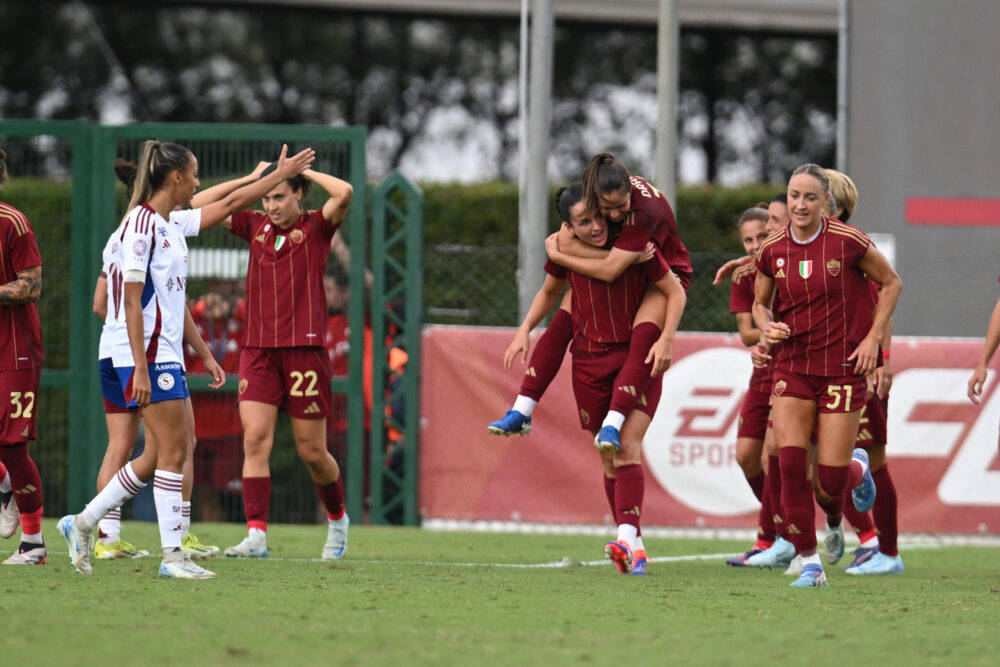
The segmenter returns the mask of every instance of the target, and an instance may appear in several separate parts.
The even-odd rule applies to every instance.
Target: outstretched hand
[[[520,354],[522,363],[526,363],[530,344],[528,334],[519,330],[515,335],[515,337],[506,350],[504,356],[504,369],[509,371],[516,357]]]
[[[305,170],[309,169],[315,158],[315,152],[312,148],[307,148],[292,157],[287,157],[288,148],[286,143],[283,147],[276,166],[276,172],[284,178],[291,178],[300,174]]]

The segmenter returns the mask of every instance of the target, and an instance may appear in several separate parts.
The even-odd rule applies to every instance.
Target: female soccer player
[[[227,548],[224,555],[235,558],[265,558],[268,554],[266,535],[271,485],[269,463],[278,411],[282,408],[289,415],[297,451],[310,473],[328,517],[328,535],[320,556],[324,559],[342,559],[347,549],[349,518],[345,511],[343,483],[338,464],[326,447],[326,420],[329,416],[331,371],[323,344],[326,327],[326,302],[323,278],[333,236],[345,217],[353,195],[353,186],[337,178],[308,169],[300,175],[272,185],[263,196],[264,212],[242,211],[232,216],[229,231],[250,243],[251,260],[246,282],[244,337],[241,348],[238,400],[244,431],[244,459],[242,490],[249,535],[238,544]],[[304,211],[301,203],[314,182],[330,195],[320,211]]]
[[[630,175],[626,166],[614,160],[612,153],[601,153],[592,158],[583,176],[584,197],[589,210],[598,211],[614,225],[621,225],[621,232],[610,251],[596,249],[588,243],[575,240],[566,226],[563,233],[546,243],[551,259],[562,266],[603,281],[614,281],[632,264],[639,260],[649,241],[656,245],[686,291],[693,273],[688,253],[678,235],[673,212],[665,197],[643,178]],[[537,344],[513,407],[504,417],[488,426],[490,432],[498,435],[527,434],[531,427],[530,417],[535,405],[556,374],[574,333],[565,300]],[[632,336],[631,354],[624,364],[596,444],[599,448],[611,450],[619,448],[618,433],[626,415],[635,405],[635,398],[651,377],[649,368],[644,361],[659,333],[637,323]],[[519,347],[511,356],[528,351],[527,342],[515,340]]]
[[[310,148],[289,159],[286,146],[272,175],[241,188],[220,201],[192,210],[174,210],[189,205],[198,186],[196,157],[185,147],[151,140],[142,145],[129,213],[121,225],[119,254],[122,276],[114,279],[113,300],[108,306],[117,313],[118,335],[112,350],[112,359],[126,396],[143,411],[143,420],[154,441],[155,449],[148,445],[141,456],[123,467],[81,514],[62,517],[58,526],[68,545],[71,560],[79,572],[90,575],[89,551],[90,533],[103,515],[137,493],[152,478],[163,552],[159,573],[163,577],[193,579],[213,578],[215,574],[196,565],[181,549],[183,527],[182,498],[183,468],[191,438],[185,400],[189,397],[183,371],[182,337],[184,326],[187,249],[185,238],[222,221],[269,190],[279,182],[304,170],[315,156]]]
[[[768,238],[755,259],[758,270],[752,315],[764,338],[758,345],[766,351],[774,345],[773,421],[781,468],[782,504],[790,538],[804,562],[803,570],[792,586],[826,586],[826,577],[816,549],[813,495],[807,477],[809,443],[814,426],[818,421],[817,474],[822,490],[835,499],[849,487],[859,512],[868,510],[874,501],[875,492],[864,450],[852,451],[866,394],[865,375],[877,367],[880,343],[899,296],[902,281],[863,232],[825,216],[830,198],[828,177],[821,167],[806,163],[795,170],[788,185],[789,227]],[[854,305],[866,296],[866,275],[882,286],[882,295],[873,312]],[[779,298],[773,317],[769,306],[776,291]],[[868,330],[860,341],[857,331]]]
[[[47,553],[41,531],[42,499],[41,482],[37,467],[28,452],[28,441],[36,439],[37,398],[44,352],[38,312],[35,305],[41,293],[42,262],[31,226],[24,214],[9,204],[0,201],[0,394],[7,405],[0,417],[0,463],[9,473],[11,489],[19,513],[22,531],[21,542],[16,552],[3,562],[9,565],[37,565],[45,562]],[[0,150],[0,187],[8,180],[5,151]],[[7,522],[13,521],[12,502],[7,499]]]

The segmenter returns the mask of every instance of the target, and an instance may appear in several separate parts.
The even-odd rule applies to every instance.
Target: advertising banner
[[[533,431],[527,436],[498,437],[487,433],[486,424],[504,415],[516,396],[525,367],[518,358],[510,372],[502,368],[503,353],[513,336],[513,329],[450,327],[437,326],[425,329],[423,352],[420,504],[425,518],[598,524],[611,521],[602,483],[603,469],[591,434],[581,429],[570,381],[570,355],[533,414]],[[967,384],[983,342],[969,339],[897,338],[893,339],[892,363],[895,379],[889,399],[888,457],[899,500],[899,526],[903,532],[1000,533],[1000,465],[997,448],[1000,402],[995,370],[990,370],[980,407],[966,398]],[[674,344],[672,366],[664,378],[662,397],[643,444],[646,481],[642,523],[647,526],[754,528],[758,505],[735,459],[736,424],[751,370],[750,355],[735,334],[680,334]]]

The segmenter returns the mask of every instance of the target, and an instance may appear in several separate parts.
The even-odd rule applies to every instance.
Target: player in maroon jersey
[[[584,195],[589,210],[599,210],[615,225],[621,225],[620,234],[609,251],[596,249],[591,244],[575,239],[568,227],[564,226],[555,243],[550,239],[546,247],[550,258],[558,264],[600,280],[613,281],[641,257],[650,241],[657,247],[686,291],[693,273],[688,253],[678,235],[673,212],[665,197],[644,179],[633,175],[609,153],[602,153],[591,159],[584,174]],[[527,434],[531,427],[530,417],[535,405],[556,374],[573,335],[567,297],[536,345],[513,408],[504,417],[488,426],[490,432],[501,435]],[[612,450],[619,446],[618,433],[626,415],[635,406],[635,397],[649,380],[650,370],[645,360],[659,333],[642,322],[637,322],[633,332],[631,355],[622,368],[608,413],[605,417],[596,443],[599,448]],[[505,357],[527,354],[528,342],[526,337],[515,339]],[[616,206],[602,209],[602,201],[608,197]]]
[[[766,224],[766,228],[769,234],[785,227],[789,221],[786,192],[781,192],[774,196],[770,203],[765,206],[768,216]],[[747,262],[747,257],[740,257],[727,261],[717,271],[712,284],[719,285],[731,277],[733,272]]]
[[[968,382],[968,397],[974,404],[979,405],[987,375],[987,367],[1000,344],[1000,298],[994,308],[988,324],[987,332],[980,358]],[[1000,440],[998,440],[998,448],[1000,448]]]
[[[282,409],[289,415],[298,453],[306,465],[328,514],[328,537],[321,554],[322,559],[340,559],[346,551],[349,519],[345,511],[343,484],[339,466],[326,447],[326,425],[331,403],[331,371],[324,344],[327,322],[324,274],[332,238],[346,215],[354,191],[351,185],[337,178],[309,169],[299,176],[283,182],[263,197],[264,212],[244,210],[231,217],[230,232],[249,242],[251,258],[246,281],[245,313],[238,393],[240,414],[244,430],[244,459],[242,489],[249,536],[224,552],[229,558],[267,557],[266,533],[271,485],[269,462],[278,410]],[[331,195],[319,211],[304,211],[301,200],[314,182]]]
[[[825,216],[829,202],[829,180],[823,168],[808,163],[795,169],[788,185],[789,227],[768,238],[755,258],[758,274],[755,285],[754,319],[764,336],[758,346],[766,353],[772,347],[775,370],[772,394],[773,420],[781,467],[782,505],[790,537],[803,561],[803,571],[792,586],[823,586],[827,582],[816,548],[813,495],[807,477],[809,440],[817,423],[817,476],[822,489],[835,499],[849,487],[858,511],[870,509],[876,495],[865,451],[853,448],[866,391],[865,376],[878,366],[880,343],[899,296],[902,281],[862,231]],[[883,286],[875,311],[856,307],[867,295],[866,276]],[[779,297],[773,316],[770,307],[775,291]]]
[[[5,406],[0,417],[0,462],[9,474],[13,499],[4,493],[5,508],[14,502],[19,510],[22,533],[20,545],[15,553],[3,562],[9,565],[37,565],[46,562],[47,553],[41,530],[43,506],[42,487],[39,472],[28,451],[28,441],[36,439],[37,398],[44,352],[39,316],[35,303],[40,296],[42,280],[42,262],[32,228],[24,214],[9,204],[0,201],[0,398]],[[8,180],[5,151],[0,150],[0,187]],[[9,508],[8,521],[13,520]]]

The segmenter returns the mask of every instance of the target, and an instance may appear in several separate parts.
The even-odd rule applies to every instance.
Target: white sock
[[[619,524],[618,527],[617,541],[625,541],[631,548],[637,537],[637,527],[630,524]]]
[[[108,483],[87,506],[81,513],[85,525],[92,530],[103,517],[110,511],[117,508],[140,492],[145,485],[135,474],[129,462],[116,473]]]
[[[99,530],[102,535],[101,540],[105,545],[113,543],[120,539],[121,527],[121,509],[115,509],[108,512],[99,522]]]
[[[808,556],[803,556],[803,565],[808,564],[814,564],[822,566],[818,552]]]
[[[191,520],[191,501],[183,501],[181,510],[182,514],[182,536],[185,536],[189,533]]]
[[[516,398],[512,409],[527,417],[531,416],[534,409],[537,404],[537,401],[522,395],[518,395]]]
[[[625,419],[625,415],[617,411],[611,411],[608,412],[601,426],[611,426],[620,431]]]
[[[154,475],[154,487],[153,492],[161,538],[161,544],[164,549],[181,548],[182,532],[182,492],[183,474],[157,469]]]
[[[44,543],[41,532],[33,534],[24,533],[22,528],[21,542],[31,544],[44,545]]]
[[[866,548],[874,548],[879,546],[879,540],[877,536],[875,536],[861,543],[861,547]]]
[[[266,544],[266,531],[261,530],[257,528],[249,528],[249,537],[252,542],[262,544],[260,545]]]
[[[642,537],[638,535],[634,539],[634,543],[630,543],[631,548],[635,551],[645,551],[644,547]]]
[[[0,493],[10,493],[12,488],[11,479],[9,474],[5,469],[3,479],[0,479]]]

